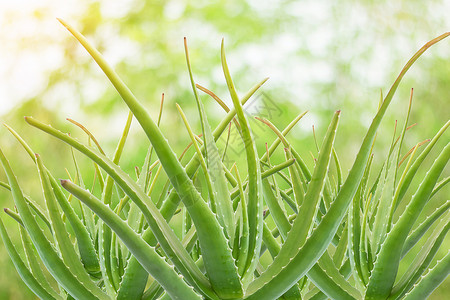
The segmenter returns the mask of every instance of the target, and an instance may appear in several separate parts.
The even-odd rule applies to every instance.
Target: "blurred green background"
[[[259,0],[197,1],[177,0],[157,1],[20,0],[16,1],[0,1],[0,120],[17,130],[43,158],[47,166],[59,177],[67,177],[65,167],[73,174],[74,166],[69,148],[25,124],[22,117],[29,114],[87,141],[82,132],[65,120],[68,116],[85,125],[97,138],[108,153],[112,153],[126,119],[127,109],[97,66],[55,18],[61,17],[76,27],[94,43],[116,69],[138,98],[157,116],[161,95],[165,92],[165,105],[161,127],[179,155],[189,140],[175,108],[175,102],[181,105],[193,124],[198,120],[184,58],[183,37],[187,37],[194,75],[197,82],[213,91],[227,103],[231,104],[220,66],[220,42],[224,37],[229,65],[237,88],[241,95],[264,77],[271,77],[257,96],[246,108],[248,115],[268,117],[281,129],[300,112],[309,111],[289,137],[312,167],[311,153],[316,154],[312,132],[314,126],[319,143],[333,112],[338,109],[343,110],[335,146],[345,171],[349,169],[364,133],[376,111],[381,90],[385,95],[405,62],[426,42],[450,29],[450,2],[444,0],[374,1],[370,0],[314,1],[263,1]],[[381,166],[391,140],[395,121],[403,122],[411,88],[414,88],[413,108],[410,121],[417,124],[407,135],[404,152],[420,141],[431,137],[450,117],[450,40],[444,40],[425,54],[408,73],[398,91],[377,137],[375,159],[377,166]],[[0,146],[10,160],[25,192],[38,201],[43,201],[34,165],[7,130],[0,127]],[[33,299],[32,295],[21,281],[1,243],[0,248],[0,299]],[[142,165],[148,142],[135,123],[120,166],[132,173],[135,166]],[[275,136],[267,129],[254,122],[257,142],[262,152],[265,142],[271,142]],[[203,96],[211,123],[216,124],[224,113],[210,98]],[[427,212],[448,199],[448,186],[427,204]],[[92,165],[77,154],[86,182],[92,182]],[[447,299],[450,294],[450,285],[448,280],[432,295],[431,299]],[[5,190],[0,190],[1,207],[13,207],[12,199]],[[450,243],[447,239],[436,258],[442,257],[448,250]],[[12,232],[16,232],[15,223],[3,216]],[[432,160],[428,160],[421,170],[423,176]],[[238,159],[240,149],[236,145],[235,154],[230,160]],[[420,246],[405,258],[404,267]],[[448,132],[437,148],[449,141]],[[4,170],[0,170],[0,180],[6,181]]]

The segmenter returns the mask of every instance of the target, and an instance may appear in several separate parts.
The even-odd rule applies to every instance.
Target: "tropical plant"
[[[233,104],[231,110],[212,92],[195,84],[185,40],[186,61],[202,128],[202,135],[194,134],[181,107],[177,106],[195,151],[187,164],[177,157],[159,128],[162,106],[156,123],[98,51],[77,31],[64,21],[60,21],[90,54],[112,83],[130,110],[123,134],[112,157],[107,156],[91,132],[82,125],[74,122],[86,132],[96,146],[84,145],[74,138],[31,117],[25,117],[27,123],[66,143],[92,160],[101,192],[100,199],[86,189],[79,169],[72,180],[57,180],[44,165],[43,160],[13,129],[7,126],[36,164],[38,171],[47,209],[42,209],[31,197],[25,196],[6,157],[0,150],[0,159],[9,182],[0,184],[10,190],[15,204],[15,209],[5,209],[6,213],[18,222],[26,258],[22,261],[1,220],[0,230],[3,241],[21,278],[36,295],[43,299],[259,299],[323,299],[424,299],[446,278],[450,270],[450,258],[448,254],[429,271],[428,268],[449,229],[449,202],[444,203],[421,224],[412,230],[427,201],[449,182],[448,177],[437,183],[450,157],[450,143],[443,148],[411,199],[405,195],[420,166],[450,124],[446,123],[416,158],[420,143],[402,158],[402,144],[408,125],[409,110],[399,137],[394,133],[390,151],[374,183],[370,181],[373,147],[378,127],[404,74],[427,49],[450,34],[446,33],[428,42],[408,61],[386,96],[382,101],[362,143],[352,168],[344,181],[337,154],[333,146],[341,111],[335,111],[311,171],[287,138],[289,132],[305,114],[300,114],[282,132],[267,119],[259,119],[278,136],[262,156],[258,153],[248,119],[242,107],[267,79],[258,83],[243,96],[238,96],[227,65],[223,42],[221,51],[222,67]],[[142,168],[136,170],[137,181],[118,167],[133,117],[138,121],[151,143]],[[233,121],[245,148],[246,166],[235,165],[229,170],[222,162],[224,151],[217,141]],[[228,113],[213,131],[196,90],[202,90],[218,101]],[[426,245],[402,278],[396,281],[399,264],[403,256],[431,229]],[[285,161],[274,165],[271,156],[280,144],[284,147]],[[178,212],[181,216],[180,237],[174,232],[171,220]],[[260,258],[267,250],[272,258],[266,269]],[[154,193],[156,184],[163,188],[159,194]],[[333,159],[334,173],[328,170]],[[158,159],[151,159],[154,151]],[[161,175],[165,171],[168,181]]]

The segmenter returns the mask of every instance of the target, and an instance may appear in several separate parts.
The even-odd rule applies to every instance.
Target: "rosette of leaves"
[[[153,121],[150,115],[96,49],[75,29],[61,21],[88,52],[104,72],[129,108],[130,112],[123,134],[113,155],[107,156],[94,137],[85,127],[79,124],[96,146],[86,145],[66,134],[31,117],[24,118],[30,125],[66,143],[92,160],[102,193],[97,196],[85,188],[79,169],[73,179],[57,180],[45,166],[42,158],[11,128],[7,127],[28,153],[38,169],[46,206],[42,209],[31,197],[25,196],[6,157],[0,150],[0,159],[8,180],[0,184],[11,191],[15,209],[4,209],[18,223],[25,254],[25,261],[19,254],[1,221],[0,228],[2,239],[19,274],[28,287],[41,299],[319,299],[422,299],[432,292],[447,276],[450,268],[450,256],[446,256],[429,270],[429,265],[440,246],[449,228],[448,202],[444,203],[421,224],[412,230],[427,201],[448,182],[448,178],[438,181],[450,156],[449,143],[442,149],[412,198],[408,200],[405,195],[419,167],[448,127],[449,121],[417,156],[418,145],[406,157],[402,168],[401,149],[408,122],[408,116],[398,139],[394,138],[387,158],[374,183],[369,183],[373,144],[380,123],[403,76],[420,55],[431,46],[449,35],[445,34],[427,43],[407,63],[380,105],[345,181],[333,145],[337,130],[340,110],[333,115],[313,168],[309,169],[286,136],[304,114],[300,114],[281,132],[269,120],[259,119],[278,136],[264,154],[258,153],[248,119],[242,107],[267,79],[257,84],[243,96],[238,96],[227,65],[223,42],[221,55],[223,71],[233,105],[230,109],[212,91],[195,84],[185,43],[186,57],[192,88],[202,127],[201,135],[194,134],[181,107],[177,106],[195,151],[188,163],[182,163],[171,148],[159,127],[162,108],[157,122]],[[142,168],[136,172],[136,181],[118,166],[133,117],[137,120],[151,143]],[[245,146],[245,164],[227,168],[223,163],[224,150],[216,141],[233,123]],[[197,93],[200,89],[218,101],[228,113],[213,131]],[[425,246],[400,280],[396,280],[400,259],[434,226]],[[272,165],[270,157],[282,143],[285,151],[285,161]],[[176,235],[169,221],[180,211],[182,220],[181,236]],[[264,268],[259,260],[266,250],[273,260]],[[330,175],[329,166],[333,160],[336,174]],[[163,186],[160,194],[153,193],[155,185]],[[401,201],[409,202],[400,212]],[[283,189],[280,180],[290,187]],[[168,180],[159,175],[164,171]]]

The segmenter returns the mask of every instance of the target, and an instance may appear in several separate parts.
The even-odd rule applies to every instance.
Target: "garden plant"
[[[444,140],[450,120],[429,140],[419,143],[410,151],[403,149],[403,141],[408,129],[412,95],[403,125],[393,135],[391,146],[380,171],[373,168],[373,147],[378,128],[405,73],[428,48],[450,35],[446,33],[425,44],[406,64],[385,97],[381,96],[379,108],[368,129],[348,175],[342,172],[334,142],[338,129],[340,110],[333,114],[312,169],[289,141],[288,134],[306,113],[301,114],[282,130],[265,118],[257,118],[276,137],[263,153],[258,153],[248,116],[242,107],[257,92],[267,79],[262,80],[241,97],[237,94],[226,59],[223,41],[221,49],[222,70],[234,106],[230,108],[211,91],[195,83],[185,39],[186,60],[202,134],[194,133],[181,107],[176,105],[186,130],[184,134],[190,137],[189,151],[177,157],[160,129],[162,103],[157,123],[97,50],[74,28],[60,20],[99,65],[131,111],[114,154],[107,156],[91,132],[84,126],[72,121],[87,133],[90,141],[88,145],[32,117],[24,118],[28,124],[60,140],[92,160],[97,183],[102,193],[94,193],[94,188],[86,189],[81,169],[68,179],[57,179],[43,163],[52,154],[40,156],[9,126],[5,125],[36,164],[47,208],[40,207],[33,198],[24,194],[21,187],[27,184],[14,176],[15,157],[7,159],[0,149],[0,159],[8,181],[0,183],[2,187],[10,190],[15,203],[4,211],[17,221],[23,246],[14,246],[2,221],[0,227],[3,243],[23,281],[40,299],[328,299],[424,299],[444,281],[450,271],[450,254],[431,264],[450,227],[450,201],[443,203],[419,225],[418,220],[427,202],[449,182],[444,169],[450,157],[450,143],[446,142],[428,167],[427,161],[439,139]],[[133,118],[137,120],[151,143],[142,166],[133,174],[127,174],[118,166]],[[227,146],[217,142],[222,135],[227,136],[232,125],[239,134],[245,153],[245,164],[228,167],[222,162]],[[198,92],[204,92],[216,100],[226,112],[226,116],[212,129]],[[403,275],[399,276],[400,261],[418,242],[425,244]],[[270,159],[278,147],[284,152],[285,161],[274,163]],[[424,178],[417,178],[419,168],[429,168]],[[417,188],[412,197],[407,193],[409,188]],[[20,255],[17,249],[23,247],[26,256]],[[175,215],[181,222],[172,222]],[[415,187],[413,179],[421,184]],[[261,261],[265,254],[267,263]]]

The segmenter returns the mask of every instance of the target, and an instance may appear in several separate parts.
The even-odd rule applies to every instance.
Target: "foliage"
[[[238,97],[227,63],[222,42],[221,62],[228,89],[233,102],[232,110],[223,105],[228,114],[213,131],[197,93],[199,88],[218,100],[215,94],[195,84],[185,46],[188,69],[202,127],[201,137],[194,134],[182,109],[178,107],[195,151],[188,163],[184,164],[171,148],[156,122],[100,54],[78,31],[61,21],[96,61],[130,109],[130,114],[121,139],[112,158],[108,158],[91,133],[81,125],[98,149],[84,145],[73,138],[31,117],[25,118],[28,123],[66,143],[86,156],[94,163],[97,180],[101,190],[100,199],[94,195],[94,189],[86,190],[79,169],[72,180],[61,180],[60,185],[71,194],[64,193],[54,176],[20,136],[9,128],[37,165],[47,209],[43,211],[32,199],[24,195],[6,157],[0,150],[0,158],[9,182],[1,185],[11,190],[17,210],[5,211],[19,223],[27,258],[25,263],[15,249],[2,222],[0,228],[4,243],[21,277],[35,294],[44,299],[61,299],[68,295],[77,299],[155,299],[159,297],[177,299],[251,299],[298,298],[369,299],[415,299],[431,293],[447,276],[450,269],[448,254],[427,273],[428,267],[449,229],[448,202],[444,204],[415,230],[411,230],[428,200],[449,181],[437,182],[450,157],[450,143],[443,147],[412,198],[407,201],[405,195],[420,166],[450,124],[445,124],[417,158],[415,154],[420,144],[404,157],[409,160],[402,164],[401,147],[408,126],[409,111],[399,138],[394,131],[390,150],[374,183],[369,182],[373,147],[378,128],[400,82],[413,63],[430,47],[450,34],[440,36],[423,46],[407,63],[384,99],[366,134],[352,168],[344,181],[334,143],[341,111],[335,112],[326,133],[312,172],[285,136],[303,115],[299,116],[281,132],[269,120],[261,119],[278,137],[260,158],[253,131],[242,107],[266,80],[261,81],[243,97]],[[134,180],[118,167],[133,116],[137,119],[151,143],[145,162]],[[233,121],[244,145],[246,164],[234,164],[231,171],[223,163],[224,152],[217,141]],[[437,224],[423,250],[402,278],[396,283],[399,265],[402,258],[433,225]],[[286,160],[276,166],[271,161],[272,154],[282,142],[284,147]],[[181,212],[181,232],[180,237],[171,229],[170,219]],[[261,264],[260,257],[267,249],[272,259],[266,269]],[[39,265],[40,260],[55,280],[47,280]],[[332,159],[335,164],[335,174],[328,170]],[[158,195],[153,189],[157,185],[164,187]],[[151,284],[145,291],[149,274]],[[167,176],[167,180],[160,175],[162,169]],[[151,160],[154,151],[158,159]],[[402,200],[408,203],[403,210]],[[73,236],[67,233],[70,226]]]

